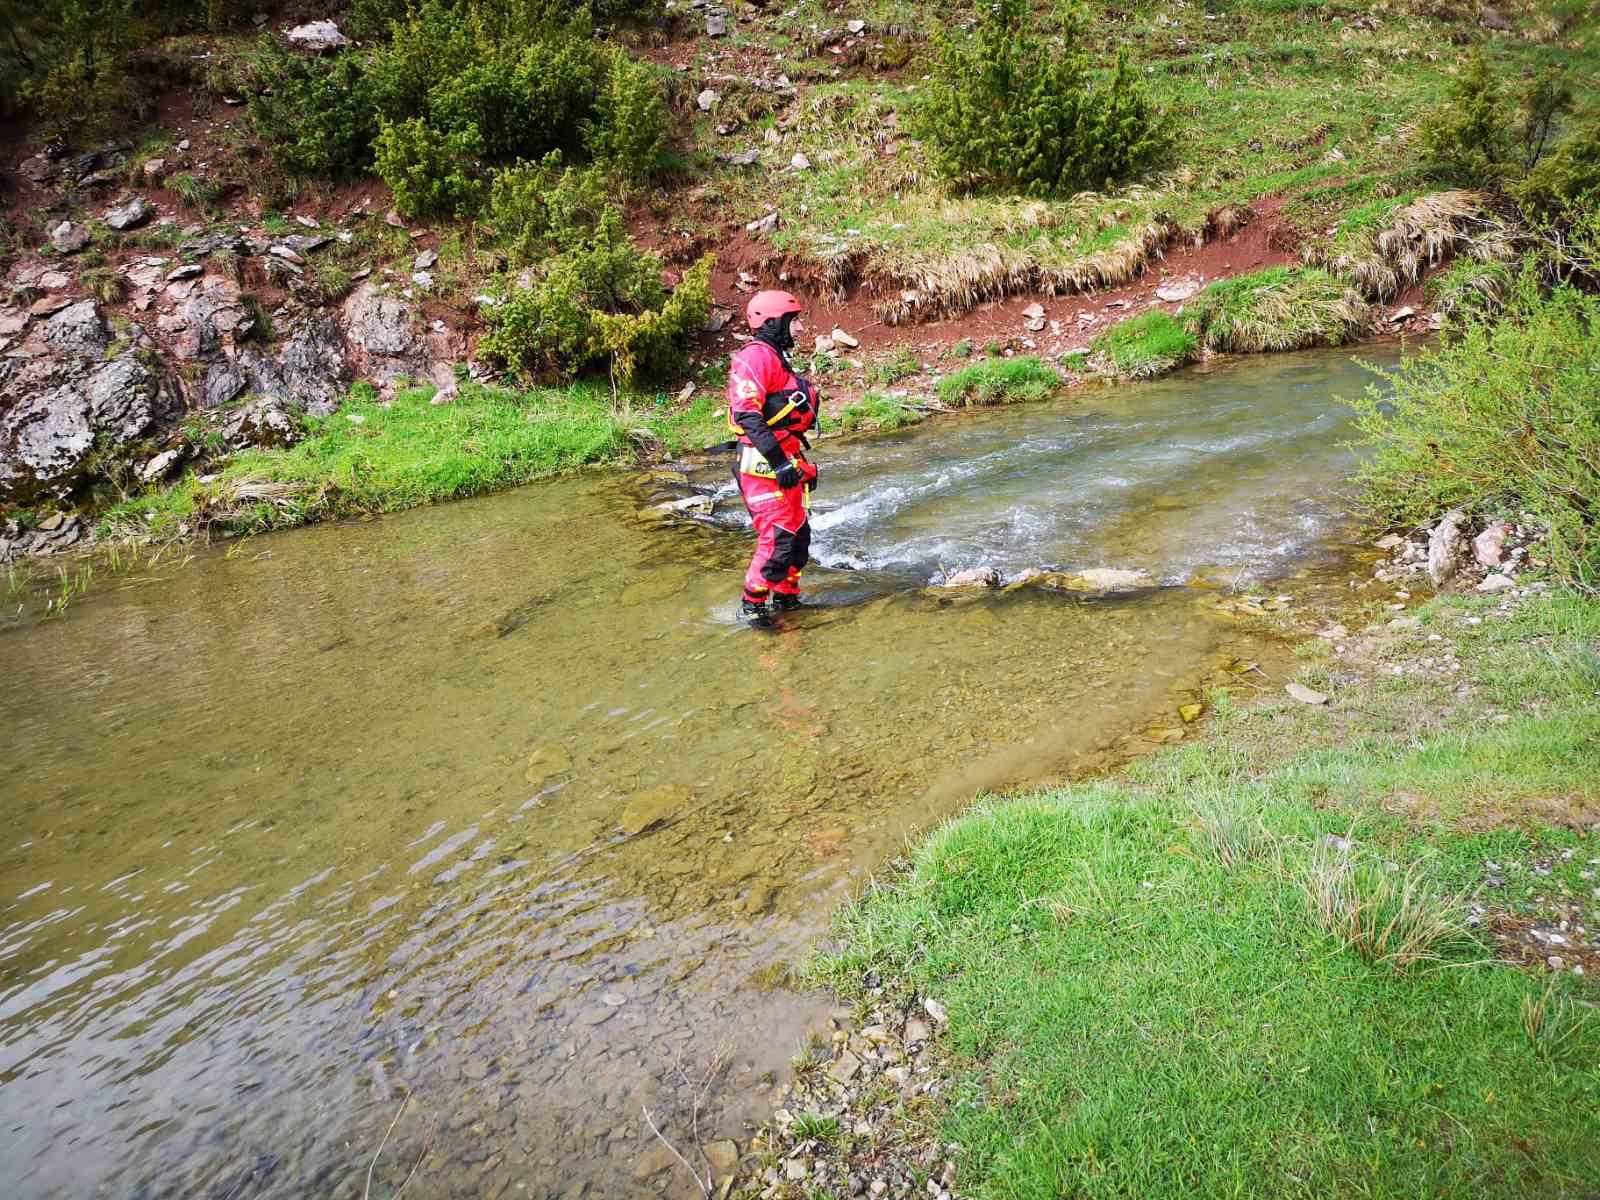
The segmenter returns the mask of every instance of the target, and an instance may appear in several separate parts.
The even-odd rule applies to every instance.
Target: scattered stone
[[[931,1033],[929,1026],[919,1018],[913,1017],[907,1020],[903,1036],[903,1040],[907,1046],[914,1046],[929,1040]]]
[[[1202,286],[1201,282],[1192,278],[1164,283],[1155,290],[1156,299],[1167,302],[1181,302],[1191,298],[1199,292]]]
[[[700,111],[709,112],[718,102],[721,98],[720,93],[708,88],[701,91],[697,97],[697,105]]]
[[[433,267],[438,261],[438,253],[432,249],[426,249],[417,254],[413,262],[414,271],[425,271]]]
[[[835,326],[830,335],[835,345],[850,349],[857,349],[860,345],[859,340],[838,326]]]
[[[853,35],[859,35],[865,30],[866,26],[865,21],[858,19],[853,19],[846,22],[846,28],[849,33]]]
[[[46,297],[33,303],[27,311],[30,317],[41,317],[50,316],[59,312],[73,303],[71,297],[65,296]]]
[[[717,156],[721,161],[734,166],[754,166],[760,161],[760,152],[756,149],[750,148],[729,154]]]
[[[114,230],[123,231],[136,227],[148,219],[156,211],[143,197],[135,195],[120,206],[112,208],[105,213],[103,218],[106,225]]]
[[[157,157],[144,162],[142,169],[142,175],[148,185],[159,186],[165,176],[166,166],[165,159]]]
[[[139,473],[142,481],[148,483],[157,482],[165,478],[182,458],[182,451],[178,449],[170,449],[157,455],[141,468]]]
[[[316,52],[321,52],[339,48],[349,44],[349,40],[332,20],[318,20],[294,27],[287,34],[288,40],[296,46]]]
[[[1292,680],[1284,686],[1290,697],[1301,703],[1314,706],[1326,705],[1330,703],[1330,697]]]
[[[434,284],[434,276],[429,272],[423,271],[419,271],[412,274],[410,278],[412,284],[424,290],[428,290],[432,288]]]
[[[1488,575],[1477,585],[1475,590],[1485,593],[1496,593],[1508,591],[1515,588],[1515,581],[1503,574],[1496,573]]]
[[[396,209],[392,208],[385,213],[385,223],[392,227],[404,229],[406,224]]]
[[[10,309],[0,310],[0,336],[9,336],[23,332],[30,322],[31,316],[27,312]]]
[[[644,1182],[677,1164],[677,1157],[668,1147],[657,1145],[641,1155],[635,1164],[633,1175],[636,1181]]]
[[[836,347],[832,338],[826,335],[817,335],[814,340],[814,352],[820,354],[832,353]]]
[[[1462,527],[1465,521],[1465,514],[1460,510],[1453,510],[1442,519],[1430,534],[1427,553],[1427,572],[1435,587],[1441,586],[1457,572],[1463,548],[1464,537]]]
[[[713,333],[719,333],[733,317],[733,311],[724,307],[714,306],[708,311],[705,327],[706,332]]]
[[[803,153],[797,151],[792,157],[790,161],[790,166],[792,170],[800,171],[807,170],[811,165],[809,158]]]
[[[707,12],[705,19],[706,36],[713,38],[725,36],[727,32],[727,19],[725,14],[721,12]]]
[[[198,264],[186,264],[178,267],[165,275],[165,282],[170,283],[198,277],[203,273],[203,268]]]
[[[1023,309],[1021,314],[1023,318],[1030,320],[1044,318],[1047,313],[1041,303],[1035,302]]]
[[[780,218],[779,212],[775,210],[745,224],[746,231],[754,234],[769,233],[779,228]]]
[[[1472,547],[1475,560],[1483,567],[1492,568],[1499,566],[1504,559],[1504,544],[1511,532],[1510,526],[1504,522],[1495,522],[1487,527],[1473,540]]]
[[[386,355],[406,355],[416,351],[416,339],[409,310],[402,301],[371,283],[364,283],[345,303],[343,311],[350,340],[365,351]]]
[[[103,353],[109,344],[109,336],[104,322],[94,301],[85,299],[68,305],[49,319],[43,332],[44,341],[58,351],[87,356],[97,356]]]
[[[60,253],[69,254],[81,251],[90,241],[89,231],[84,226],[68,221],[64,221],[52,228],[49,235],[52,246]]]
[[[56,176],[56,168],[45,155],[34,155],[23,160],[18,166],[18,173],[36,185],[42,185],[51,181]]]
[[[708,1143],[704,1148],[704,1154],[714,1173],[718,1178],[730,1175],[738,1165],[739,1153],[737,1143],[730,1139],[722,1139]]]
[[[1405,306],[1397,310],[1389,316],[1391,323],[1398,324],[1415,316],[1415,309],[1409,306]]]
[[[1053,572],[1040,575],[1036,581],[1042,586],[1082,592],[1125,591],[1150,586],[1153,581],[1145,571],[1114,568],[1091,568],[1082,571],[1070,573]]]
[[[1509,31],[1511,27],[1510,23],[1506,16],[1497,9],[1491,6],[1485,6],[1480,12],[1480,26],[1493,31]]]
[[[941,1003],[931,998],[925,998],[923,1002],[923,1008],[939,1027],[948,1025],[949,1021],[948,1013]]]
[[[852,1053],[845,1051],[838,1056],[830,1066],[827,1072],[828,1077],[836,1083],[847,1084],[859,1074],[862,1068],[862,1061]]]
[[[1378,539],[1374,544],[1375,548],[1382,550],[1391,550],[1401,545],[1405,540],[1401,535],[1395,534],[1388,534]]]
[[[70,286],[71,278],[67,273],[56,270],[47,270],[39,274],[35,282],[38,287],[51,292],[60,291]]]
[[[281,447],[291,445],[301,437],[303,426],[285,401],[273,396],[263,396],[247,403],[232,412],[223,426],[223,435],[232,446]]]

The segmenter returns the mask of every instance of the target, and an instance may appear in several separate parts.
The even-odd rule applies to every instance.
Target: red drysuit
[[[791,596],[799,594],[801,571],[808,562],[811,531],[808,518],[809,494],[817,469],[805,459],[803,434],[816,423],[817,403],[815,387],[794,373],[783,354],[758,337],[734,353],[730,366],[728,392],[730,425],[739,435],[739,460],[734,472],[757,535],[757,545],[745,578],[744,600],[765,603],[770,592]],[[780,469],[792,463],[801,478],[795,486],[780,488],[777,477]]]

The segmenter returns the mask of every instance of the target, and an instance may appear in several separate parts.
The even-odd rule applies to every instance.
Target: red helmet
[[[759,330],[766,321],[788,314],[801,312],[803,307],[798,299],[787,291],[767,290],[756,293],[748,303],[746,311],[747,322],[751,330]]]

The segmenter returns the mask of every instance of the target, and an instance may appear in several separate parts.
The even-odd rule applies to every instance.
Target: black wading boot
[[[772,606],[775,612],[780,613],[794,612],[794,611],[807,607],[799,594],[778,593],[773,596]]]
[[[746,598],[741,601],[739,612],[740,619],[755,628],[770,628],[773,623],[771,612],[766,603],[755,601]]]

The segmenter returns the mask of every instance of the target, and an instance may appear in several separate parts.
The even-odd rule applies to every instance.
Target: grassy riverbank
[[[677,455],[727,438],[721,369],[706,372],[711,384],[685,405],[665,395],[624,395],[619,403],[599,384],[525,393],[466,384],[445,404],[432,385],[402,390],[385,401],[371,387],[358,384],[338,413],[306,420],[302,438],[289,447],[249,448],[167,486],[131,496],[106,510],[99,527],[102,536],[166,541],[207,532],[253,533],[342,517],[389,512],[496,491],[591,465],[635,463],[650,455]],[[939,403],[952,408],[1040,400],[1064,385],[1060,375],[1034,357],[981,359],[949,377]],[[868,396],[866,402],[828,406],[821,424],[825,433],[908,423],[936,410]]]
[[[843,1134],[818,1152],[860,1172],[911,1162],[922,1145],[952,1144],[959,1196],[1578,1195],[1592,1191],[1600,1160],[1591,1117],[1600,1103],[1600,990],[1574,971],[1597,962],[1600,793],[1600,602],[1532,592],[1519,602],[1448,598],[1346,642],[1312,642],[1302,679],[1333,697],[1326,708],[1290,700],[1279,680],[1215,695],[1211,736],[1107,781],[982,803],[917,845],[907,869],[842,914],[840,944],[817,965],[818,975],[852,999],[913,1009],[932,996],[949,1024],[906,1088],[862,1089],[838,1128],[871,1128],[869,1137]],[[1559,945],[1529,938],[1531,928],[1558,932]]]

